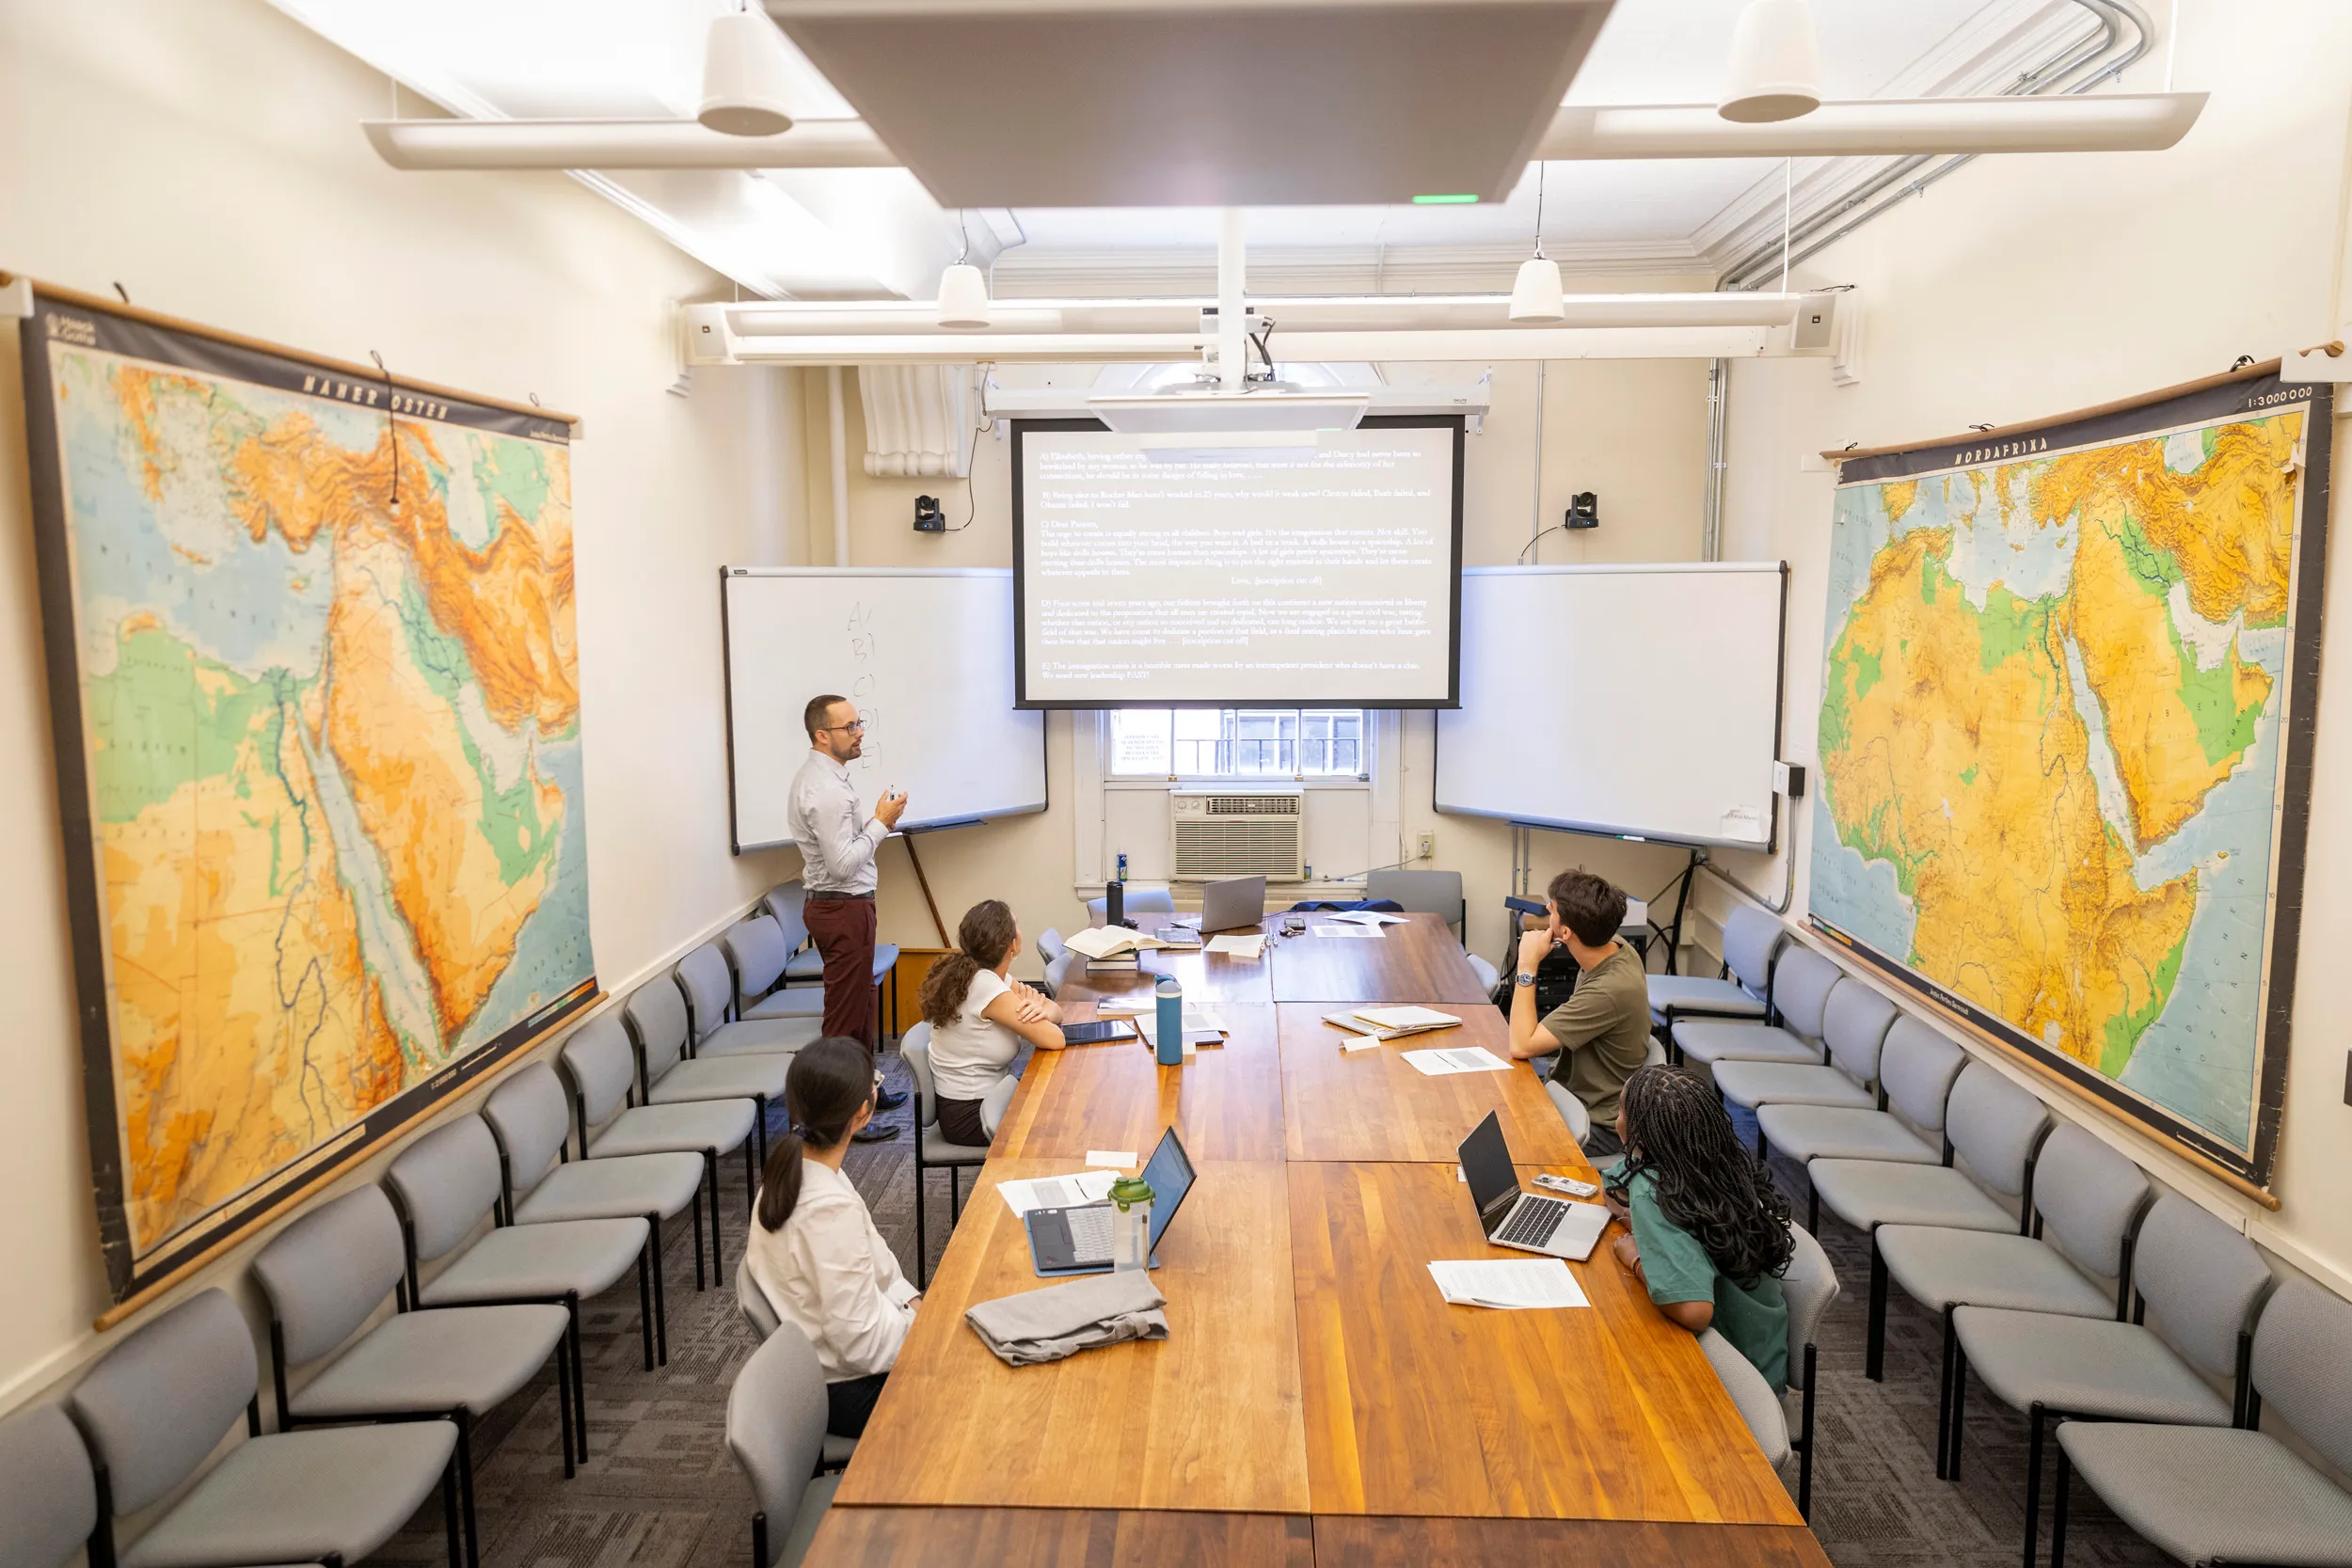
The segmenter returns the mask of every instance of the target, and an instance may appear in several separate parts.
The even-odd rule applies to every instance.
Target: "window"
[[[1110,712],[1110,775],[1121,777],[1230,777],[1233,778],[1353,777],[1366,773],[1365,714],[1360,709],[1295,708],[1125,708]]]

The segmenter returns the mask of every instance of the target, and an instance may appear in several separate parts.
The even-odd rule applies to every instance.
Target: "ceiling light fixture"
[[[1724,91],[1716,109],[1722,119],[1740,123],[1770,123],[1796,119],[1814,111],[1821,101],[1819,49],[1808,0],[1750,0],[1736,23]]]
[[[990,324],[991,309],[986,279],[979,268],[968,262],[969,245],[968,217],[960,213],[960,221],[963,226],[963,246],[956,262],[946,269],[942,276],[937,305],[937,319],[940,326],[962,330],[986,328]]]
[[[791,93],[791,63],[786,40],[762,11],[750,9],[724,13],[712,19],[707,37],[702,103],[696,119],[708,130],[739,136],[770,136],[790,130],[794,121],[787,106]]]
[[[1508,319],[1515,323],[1559,323],[1565,316],[1563,278],[1558,264],[1544,256],[1542,239],[1546,165],[1538,161],[1538,202],[1536,217],[1534,255],[1519,267],[1511,295]]]

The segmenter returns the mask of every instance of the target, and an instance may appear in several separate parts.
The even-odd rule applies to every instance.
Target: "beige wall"
[[[737,863],[727,855],[714,578],[722,561],[773,564],[802,557],[798,427],[789,380],[772,372],[704,376],[678,398],[666,302],[715,293],[719,280],[564,176],[397,175],[373,158],[357,126],[388,105],[384,81],[257,0],[190,6],[165,0],[5,0],[0,13],[0,266],[99,293],[119,279],[141,306],[352,360],[378,349],[395,371],[492,395],[539,398],[586,420],[574,460],[578,600],[594,938],[603,983],[620,988],[729,916],[792,864],[789,854]],[[93,1222],[26,483],[15,324],[0,336],[0,1248],[10,1276],[0,1295],[0,1407],[37,1392],[88,1354],[90,1320],[108,1304]]]
[[[1541,368],[1542,505],[1535,504],[1539,367],[1522,363],[1493,366],[1492,412],[1466,446],[1464,560],[1468,565],[1511,563],[1528,544],[1537,517],[1557,524],[1573,491],[1597,492],[1603,525],[1596,533],[1549,534],[1526,559],[1546,563],[1697,559],[1699,552],[1708,411],[1706,361],[1556,361]],[[1009,566],[1011,559],[1008,440],[980,436],[969,494],[961,480],[869,478],[861,467],[866,440],[856,373],[843,373],[850,507],[850,562],[860,565]],[[984,895],[1008,898],[1029,930],[1085,922],[1082,901],[1073,890],[1074,854],[1069,714],[1049,719],[1049,812],[924,838],[918,848],[949,935],[962,909]],[[1405,718],[1399,847],[1373,846],[1371,860],[1402,860],[1422,830],[1437,834],[1435,866],[1464,871],[1474,946],[1496,958],[1504,941],[1501,901],[1510,884],[1510,830],[1503,824],[1431,811],[1434,722],[1425,713]],[[1644,895],[1673,876],[1680,857],[1658,848],[1544,832],[1534,835],[1534,888],[1567,864],[1587,864]],[[830,564],[833,552],[826,372],[799,372],[810,562]],[[885,939],[918,946],[939,942],[901,853],[885,848],[881,919]],[[1397,384],[1461,386],[1478,381],[1486,365],[1389,366]],[[939,496],[952,528],[971,516],[970,528],[937,537],[912,531],[914,498]],[[1579,278],[1579,289],[1706,288],[1702,277]],[[1057,373],[1061,385],[1085,385],[1092,372],[1073,366]]]
[[[2214,93],[2201,123],[2171,154],[1981,160],[1816,260],[1800,281],[1857,283],[1868,314],[1862,384],[1835,389],[1817,361],[1743,362],[1733,375],[1725,555],[1792,561],[1788,752],[1808,760],[1816,748],[1832,474],[1800,469],[1802,457],[1829,448],[1933,439],[1979,422],[2022,420],[2160,388],[2335,336],[2352,309],[2342,271],[2348,111],[2352,111],[2352,10],[2329,0],[2182,0],[2177,86]],[[2153,1167],[2250,1222],[2252,1233],[2290,1261],[2352,1290],[2352,1109],[2343,1103],[2347,1037],[2337,994],[2341,954],[2352,945],[2352,832],[2339,804],[2352,786],[2351,576],[2336,562],[2326,613],[2332,628],[2317,708],[2318,746],[2291,1076],[2274,1216],[2258,1210],[2100,1114],[2078,1111]],[[1778,894],[1782,865],[1735,854],[1724,860],[1756,887]],[[2126,77],[2127,90],[2161,87],[2158,61]],[[1805,831],[1799,832],[1797,912],[1803,911]],[[2339,499],[2333,513],[2339,544],[2352,512]]]

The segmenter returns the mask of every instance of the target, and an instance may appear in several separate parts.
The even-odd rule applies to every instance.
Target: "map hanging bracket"
[[[29,319],[36,313],[32,281],[26,277],[0,275],[6,280],[0,283],[0,315],[21,319]]]

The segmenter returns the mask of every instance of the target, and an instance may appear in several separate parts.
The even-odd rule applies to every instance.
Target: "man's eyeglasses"
[[[824,731],[831,732],[836,731],[852,733],[861,732],[866,727],[866,721],[861,720],[848,724],[821,727]]]

